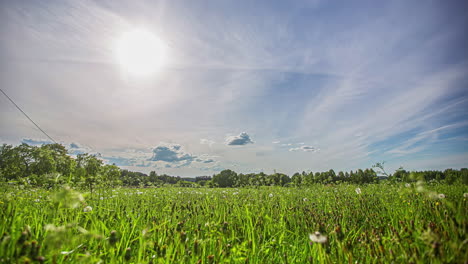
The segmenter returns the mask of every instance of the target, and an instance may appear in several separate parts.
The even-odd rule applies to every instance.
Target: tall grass
[[[380,184],[363,186],[345,185],[324,186],[320,185],[305,189],[270,187],[255,189],[207,189],[177,188],[97,190],[91,194],[83,193],[67,188],[51,191],[40,189],[21,189],[10,187],[1,188],[0,209],[0,263],[29,263],[34,262],[57,263],[320,263],[463,263],[468,260],[468,201],[466,187],[441,185],[427,186],[413,186]],[[311,241],[309,235],[316,232],[327,238],[325,243]]]

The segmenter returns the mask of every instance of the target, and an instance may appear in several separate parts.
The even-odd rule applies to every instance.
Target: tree
[[[301,174],[296,172],[292,177],[292,181],[294,185],[294,186],[298,187],[301,186],[302,182],[302,176]]]
[[[77,157],[77,161],[76,163],[78,168],[84,169],[84,180],[86,186],[88,186],[91,191],[93,190],[93,186],[100,180],[98,179],[100,168],[103,163],[104,162],[96,157],[97,156],[92,155],[85,153],[87,154],[79,154]]]
[[[54,158],[53,151],[47,148],[43,147],[37,148],[39,147],[35,147],[32,151],[31,155],[33,160],[30,164],[30,170],[33,174],[40,175],[56,172],[56,162]]]
[[[101,167],[101,173],[103,177],[103,180],[105,180],[107,184],[113,187],[114,186],[118,183],[121,173],[121,172],[120,168],[115,165],[109,165],[107,164]]]
[[[56,163],[56,167],[55,170],[64,176],[66,176],[70,179],[74,171],[75,165],[76,167],[75,160],[71,157],[69,156],[66,149],[63,145],[56,143],[55,144],[51,144],[43,145],[41,148],[47,149],[51,151],[51,154]]]
[[[233,187],[237,180],[237,175],[234,171],[227,169],[229,170],[224,170],[222,171],[218,174],[213,176],[213,182],[219,186],[220,187]]]
[[[372,166],[372,168],[376,168],[378,170],[377,172],[382,174],[383,175],[387,177],[389,177],[389,176],[385,170],[384,166],[385,162],[386,161],[381,161],[383,162],[378,162]]]

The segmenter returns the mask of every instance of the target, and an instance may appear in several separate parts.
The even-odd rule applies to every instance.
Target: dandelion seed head
[[[446,197],[445,194],[441,194],[443,193],[439,194],[438,195],[439,200],[440,199],[444,199]]]
[[[327,237],[323,235],[319,232],[318,231],[313,234],[309,234],[309,238],[311,241],[312,242],[323,244],[327,242]]]
[[[356,188],[355,191],[357,194],[361,194],[362,192],[360,188]]]
[[[90,212],[94,209],[90,206],[86,206],[83,210],[83,212]]]

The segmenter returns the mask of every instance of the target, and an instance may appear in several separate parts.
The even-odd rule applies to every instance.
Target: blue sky
[[[466,5],[463,1],[214,1],[118,1],[1,1],[0,9],[0,85],[48,134],[68,147],[72,154],[87,152],[99,154],[104,160],[133,170],[191,176],[212,174],[225,168],[240,172],[277,171],[291,174],[297,171],[348,170],[369,167],[384,160],[389,171],[401,166],[410,170],[468,167],[468,58],[466,50],[468,43]],[[134,29],[144,29],[157,36],[166,47],[164,66],[151,76],[134,76],[123,71],[116,59],[114,48],[119,36]],[[42,144],[46,139],[6,98],[0,97],[0,142],[11,144],[23,142]]]

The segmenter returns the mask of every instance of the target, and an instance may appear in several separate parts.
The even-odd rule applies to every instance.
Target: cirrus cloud
[[[320,149],[310,146],[304,145],[303,146],[295,148],[291,148],[288,150],[292,152],[296,151],[311,152],[318,152]]]

